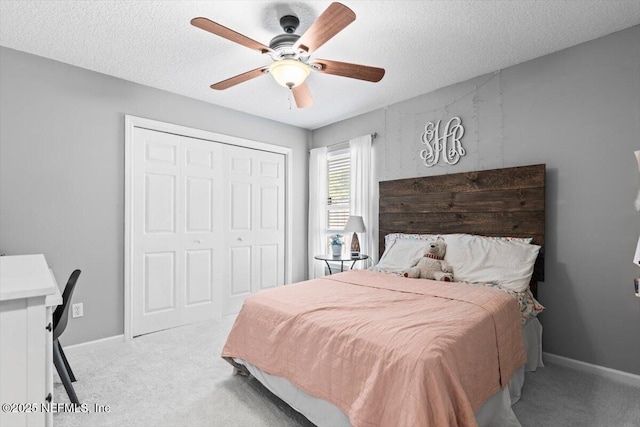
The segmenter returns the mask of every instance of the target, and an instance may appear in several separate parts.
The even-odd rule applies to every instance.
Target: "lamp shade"
[[[269,67],[269,71],[276,81],[278,83],[283,86],[290,88],[290,89],[303,83],[310,73],[310,67],[299,61],[292,59],[285,59],[273,62]]]
[[[345,226],[344,231],[351,232],[365,232],[366,230],[363,220],[364,219],[360,216],[350,216]]]

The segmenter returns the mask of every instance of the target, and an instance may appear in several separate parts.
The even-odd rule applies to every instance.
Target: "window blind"
[[[328,158],[327,165],[328,169],[327,173],[328,181],[327,208],[327,228],[330,230],[343,230],[349,216],[350,192],[350,156],[348,152],[347,153],[332,156]]]

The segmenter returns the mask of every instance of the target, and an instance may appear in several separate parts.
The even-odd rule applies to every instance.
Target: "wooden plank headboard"
[[[532,237],[534,243],[543,247],[537,259],[531,286],[535,293],[537,281],[544,281],[545,170],[545,164],[535,165],[387,181],[379,182],[379,252],[381,257],[384,250],[384,235],[392,233],[440,234],[463,233],[491,236]]]

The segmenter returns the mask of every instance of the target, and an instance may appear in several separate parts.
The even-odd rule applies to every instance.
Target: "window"
[[[330,241],[329,236],[335,234],[342,234],[350,213],[350,154],[348,149],[328,153],[327,158],[327,187],[328,191],[327,196],[327,212],[326,219],[327,241],[326,245],[327,253],[330,253]],[[343,249],[347,246],[344,244]]]
[[[327,195],[327,232],[342,232],[349,217],[350,197],[350,156],[348,150],[342,150],[338,152],[329,153],[327,161],[328,194]]]
[[[344,142],[334,144],[330,147],[320,147],[310,150],[309,165],[309,239],[308,249],[309,255],[308,264],[309,278],[320,277],[329,272],[313,258],[319,254],[332,254],[329,236],[336,234],[343,235],[342,256],[350,255],[351,233],[345,233],[344,228],[350,216],[355,213],[362,216],[368,232],[362,233],[361,248],[364,248],[363,253],[376,259],[374,252],[377,252],[377,242],[370,230],[375,229],[376,218],[374,218],[376,207],[370,204],[377,186],[371,175],[371,134]]]

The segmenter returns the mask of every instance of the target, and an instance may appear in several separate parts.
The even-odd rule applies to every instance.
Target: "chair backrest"
[[[62,334],[66,327],[68,320],[68,316],[71,298],[77,281],[82,270],[75,269],[70,276],[63,292],[62,297],[63,301],[61,305],[57,307],[53,314],[53,340],[57,339]]]

